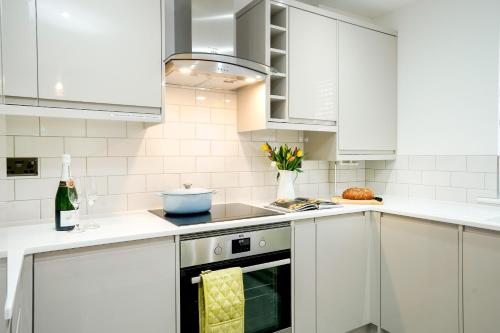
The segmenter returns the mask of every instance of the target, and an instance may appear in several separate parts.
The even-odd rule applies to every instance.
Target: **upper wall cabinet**
[[[36,6],[36,0],[1,0],[1,15],[0,19],[1,27],[1,35],[3,86],[3,90],[2,94],[4,102],[8,104],[27,105],[36,105],[38,96],[37,89],[37,73]]]
[[[147,114],[159,119],[162,103],[162,0],[105,0],[2,0],[2,32],[3,68],[5,79],[4,95],[6,104],[40,106],[36,109],[30,108],[26,111],[31,114],[97,118],[123,118],[135,115],[145,122]],[[3,106],[2,111],[14,110],[20,114],[26,109]]]
[[[339,154],[344,155],[358,154],[367,151],[371,153],[390,154],[396,150],[397,120],[397,41],[396,37],[351,24],[339,22],[339,119],[338,142]]]
[[[311,132],[306,133],[307,142],[305,148],[308,153],[308,158],[315,159],[342,160],[368,160],[395,159],[397,144],[397,38],[392,35],[345,22],[339,22],[338,45],[338,78],[339,90],[338,99],[339,111],[338,132],[334,134],[315,133]]]
[[[327,125],[335,125],[337,117],[337,21],[333,19],[303,10],[291,7],[289,11],[289,104],[288,116],[294,119],[320,123]]]

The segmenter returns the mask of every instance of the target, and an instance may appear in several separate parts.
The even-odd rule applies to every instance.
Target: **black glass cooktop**
[[[277,212],[271,210],[238,203],[230,203],[228,204],[219,204],[213,205],[210,211],[204,213],[194,214],[165,214],[164,209],[152,210],[148,211],[162,218],[173,224],[180,226],[192,225],[206,223],[211,223],[252,218],[279,215],[283,215],[283,213]]]

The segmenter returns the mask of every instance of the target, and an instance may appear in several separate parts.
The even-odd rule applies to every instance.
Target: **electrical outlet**
[[[38,158],[34,157],[24,158],[15,158],[9,157],[6,159],[7,169],[7,177],[15,177],[34,176],[38,176]]]

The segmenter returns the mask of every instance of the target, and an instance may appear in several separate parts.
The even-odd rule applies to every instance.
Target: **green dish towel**
[[[244,333],[244,306],[245,304],[243,282],[243,277],[241,268],[231,268],[215,271],[211,271],[201,272],[198,294],[199,308],[199,315],[200,333]]]

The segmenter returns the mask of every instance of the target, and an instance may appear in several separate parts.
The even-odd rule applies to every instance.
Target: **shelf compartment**
[[[277,26],[279,27],[286,28],[287,26],[287,9],[286,5],[284,5],[276,3],[271,2],[271,25]]]
[[[271,56],[271,67],[277,72],[286,74],[287,72],[287,65],[286,56],[280,54],[279,56]]]
[[[285,101],[286,99],[286,97],[281,95],[272,95],[271,93],[270,98],[272,102],[279,101]]]
[[[271,37],[270,41],[271,47],[272,49],[283,50],[283,51],[287,49],[287,33],[283,31],[280,31],[280,33],[274,33],[273,35],[273,30],[271,30]]]
[[[286,84],[286,78],[281,77],[277,77],[277,78],[271,80],[271,87],[270,91],[271,95],[278,96],[286,96],[287,85]]]
[[[276,119],[283,120],[287,119],[287,117],[286,100],[271,100],[270,107],[270,118],[272,119]]]

